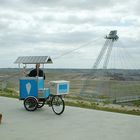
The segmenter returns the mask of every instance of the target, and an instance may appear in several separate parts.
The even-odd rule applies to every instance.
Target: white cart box
[[[69,81],[60,80],[58,81],[52,81],[48,82],[50,83],[50,93],[54,95],[59,95],[68,94],[69,92]]]

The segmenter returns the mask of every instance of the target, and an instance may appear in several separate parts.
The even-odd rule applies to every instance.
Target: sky
[[[140,16],[140,0],[0,0],[0,68],[12,68],[17,66],[14,62],[18,56],[50,56],[53,60],[53,64],[47,65],[44,67],[49,68],[91,68],[94,64],[105,41],[105,36],[112,30],[116,30],[119,37],[119,40],[114,43],[109,63],[107,68],[140,68],[140,61],[139,63],[140,55]],[[102,67],[103,59],[102,61],[99,67]]]

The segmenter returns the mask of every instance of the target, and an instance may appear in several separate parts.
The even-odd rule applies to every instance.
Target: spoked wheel
[[[46,101],[45,99],[40,100],[39,98],[38,103],[37,109],[38,108],[40,108],[44,106]]]
[[[27,97],[24,101],[24,106],[27,111],[33,111],[37,109],[38,105],[38,100],[34,97]]]
[[[51,103],[52,107],[53,110],[55,114],[59,115],[62,114],[65,108],[65,104],[64,101],[61,96],[56,96],[58,95],[54,96],[53,95]]]

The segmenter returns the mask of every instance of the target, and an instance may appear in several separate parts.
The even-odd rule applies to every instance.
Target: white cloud
[[[99,40],[94,42],[96,43],[80,49],[68,55],[62,57],[60,61],[56,61],[52,67],[59,67],[90,68],[93,64],[101,48],[104,43],[104,36],[109,33],[110,30],[118,30],[119,40],[123,42],[128,48],[132,50],[133,54],[138,61],[139,57],[138,52],[139,52],[140,36],[140,24],[139,13],[140,1],[138,0],[133,1],[129,0],[97,0],[73,0],[69,1],[65,0],[6,0],[0,0],[1,5],[0,6],[0,57],[1,61],[0,63],[0,67],[14,67],[13,63],[13,59],[20,55],[50,55],[54,57],[58,56],[64,53],[68,52],[93,39],[93,40],[97,38]],[[137,48],[137,50],[133,48]]]

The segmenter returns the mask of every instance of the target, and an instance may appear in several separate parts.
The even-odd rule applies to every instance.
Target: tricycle
[[[39,108],[41,108],[46,104],[50,106],[48,107],[51,107],[55,114],[59,115],[63,113],[65,109],[65,107],[64,96],[68,94],[69,92],[69,81],[62,80],[54,81],[49,81],[48,86],[46,89],[44,85],[44,77],[41,77],[38,75],[34,77],[29,77],[26,75],[19,78],[19,99],[22,100],[23,100],[24,106],[27,111],[34,111]],[[21,69],[20,66],[21,64],[25,65],[24,68],[25,70],[26,65],[29,64],[42,64],[44,69],[44,64],[48,64],[52,63],[52,61],[50,57],[46,56],[21,56],[20,58],[19,56],[15,62],[15,63],[19,64],[19,69]]]

